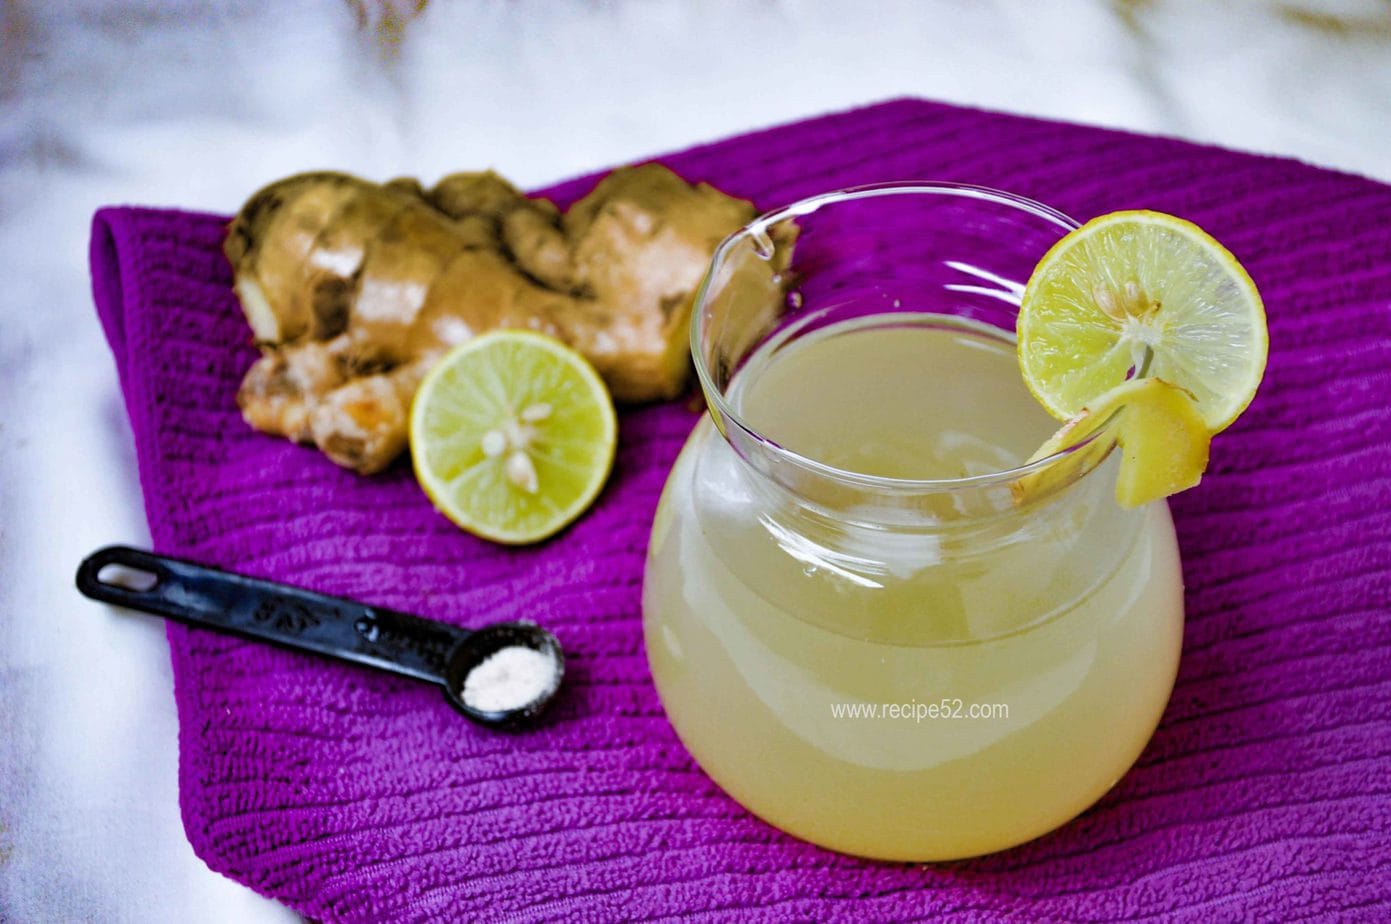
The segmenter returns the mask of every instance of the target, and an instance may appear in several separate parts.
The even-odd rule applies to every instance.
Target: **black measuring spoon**
[[[536,718],[556,695],[564,674],[564,656],[558,640],[548,631],[528,621],[496,623],[473,631],[396,611],[228,572],[127,547],[113,546],[94,552],[77,568],[76,585],[85,596],[189,624],[210,628],[371,667],[440,685],[452,706],[477,723],[495,727],[518,727]],[[516,646],[527,648],[546,656],[554,667],[542,689],[528,701],[511,708],[489,709],[469,704],[468,677],[493,655]],[[111,565],[148,576],[149,585],[141,589],[102,580],[101,573]]]

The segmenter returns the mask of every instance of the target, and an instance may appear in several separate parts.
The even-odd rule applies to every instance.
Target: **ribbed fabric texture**
[[[1270,315],[1271,361],[1263,387],[1247,414],[1217,440],[1203,485],[1172,500],[1185,566],[1188,614],[1180,678],[1162,725],[1138,765],[1098,806],[1051,836],[997,856],[938,866],[880,864],[843,857],[793,840],[747,814],[699,772],[664,719],[645,664],[640,627],[640,584],[649,523],[668,468],[697,415],[683,402],[624,412],[616,471],[596,507],[563,535],[534,549],[506,550],[463,535],[433,511],[404,464],[368,480],[336,468],[316,452],[250,431],[234,406],[236,385],[255,355],[220,250],[224,216],[109,208],[96,215],[91,255],[96,301],[120,370],[154,545],[163,552],[467,625],[526,616],[553,628],[570,653],[567,688],[544,729],[509,737],[469,725],[429,686],[175,625],[169,626],[180,726],[180,799],[189,840],[208,865],[312,917],[331,921],[704,919],[853,921],[953,917],[964,920],[1384,920],[1391,915],[1391,218],[1391,188],[1350,175],[1179,142],[904,100],[756,133],[662,158],[672,169],[768,207],[839,186],[902,179],[947,179],[989,185],[1041,199],[1080,219],[1119,208],[1155,208],[1194,219],[1229,246],[1258,281]],[[545,191],[564,206],[593,185],[588,177]]]

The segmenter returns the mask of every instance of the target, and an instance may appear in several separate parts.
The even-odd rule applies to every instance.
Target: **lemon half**
[[[504,330],[483,334],[455,348],[432,367],[413,399],[410,422],[410,446],[418,481],[438,510],[464,530],[499,543],[524,544],[547,538],[573,521],[593,502],[607,479],[616,450],[617,422],[611,398],[600,376],[581,355],[551,337],[527,331]]]

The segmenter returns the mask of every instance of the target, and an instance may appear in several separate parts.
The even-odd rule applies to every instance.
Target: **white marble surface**
[[[156,2],[133,3],[9,0],[0,11],[0,657],[0,920],[267,921],[291,919],[289,911],[210,871],[193,855],[181,831],[176,794],[176,729],[167,649],[161,624],[83,601],[72,588],[72,570],[85,553],[105,543],[147,543],[133,452],[113,367],[93,312],[85,267],[91,211],[105,203],[165,204],[229,211],[265,180],[313,166],[349,169],[380,178],[493,165],[526,186],[788,119],[906,94],[1161,133],[1301,158],[1391,181],[1391,5],[1383,0],[1256,2],[1177,0],[934,2],[577,2],[524,0],[432,5],[420,17],[393,15],[384,0],[310,3]]]

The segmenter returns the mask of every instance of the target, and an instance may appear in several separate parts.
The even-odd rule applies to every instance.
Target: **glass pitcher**
[[[702,768],[744,807],[785,832],[840,852],[898,861],[946,860],[997,851],[1037,837],[1075,817],[1102,796],[1136,760],[1160,719],[1174,683],[1182,634],[1183,598],[1178,551],[1166,504],[1122,511],[1113,499],[1116,460],[1105,428],[1088,443],[1027,465],[1023,461],[1058,426],[1029,395],[1018,373],[1012,329],[1023,284],[1043,252],[1077,223],[1039,203],[994,190],[950,184],[904,184],[853,189],[815,197],[762,217],[721,244],[696,298],[691,332],[695,365],[709,409],[675,462],[655,517],[643,592],[645,642],[654,681],[674,730]]]

